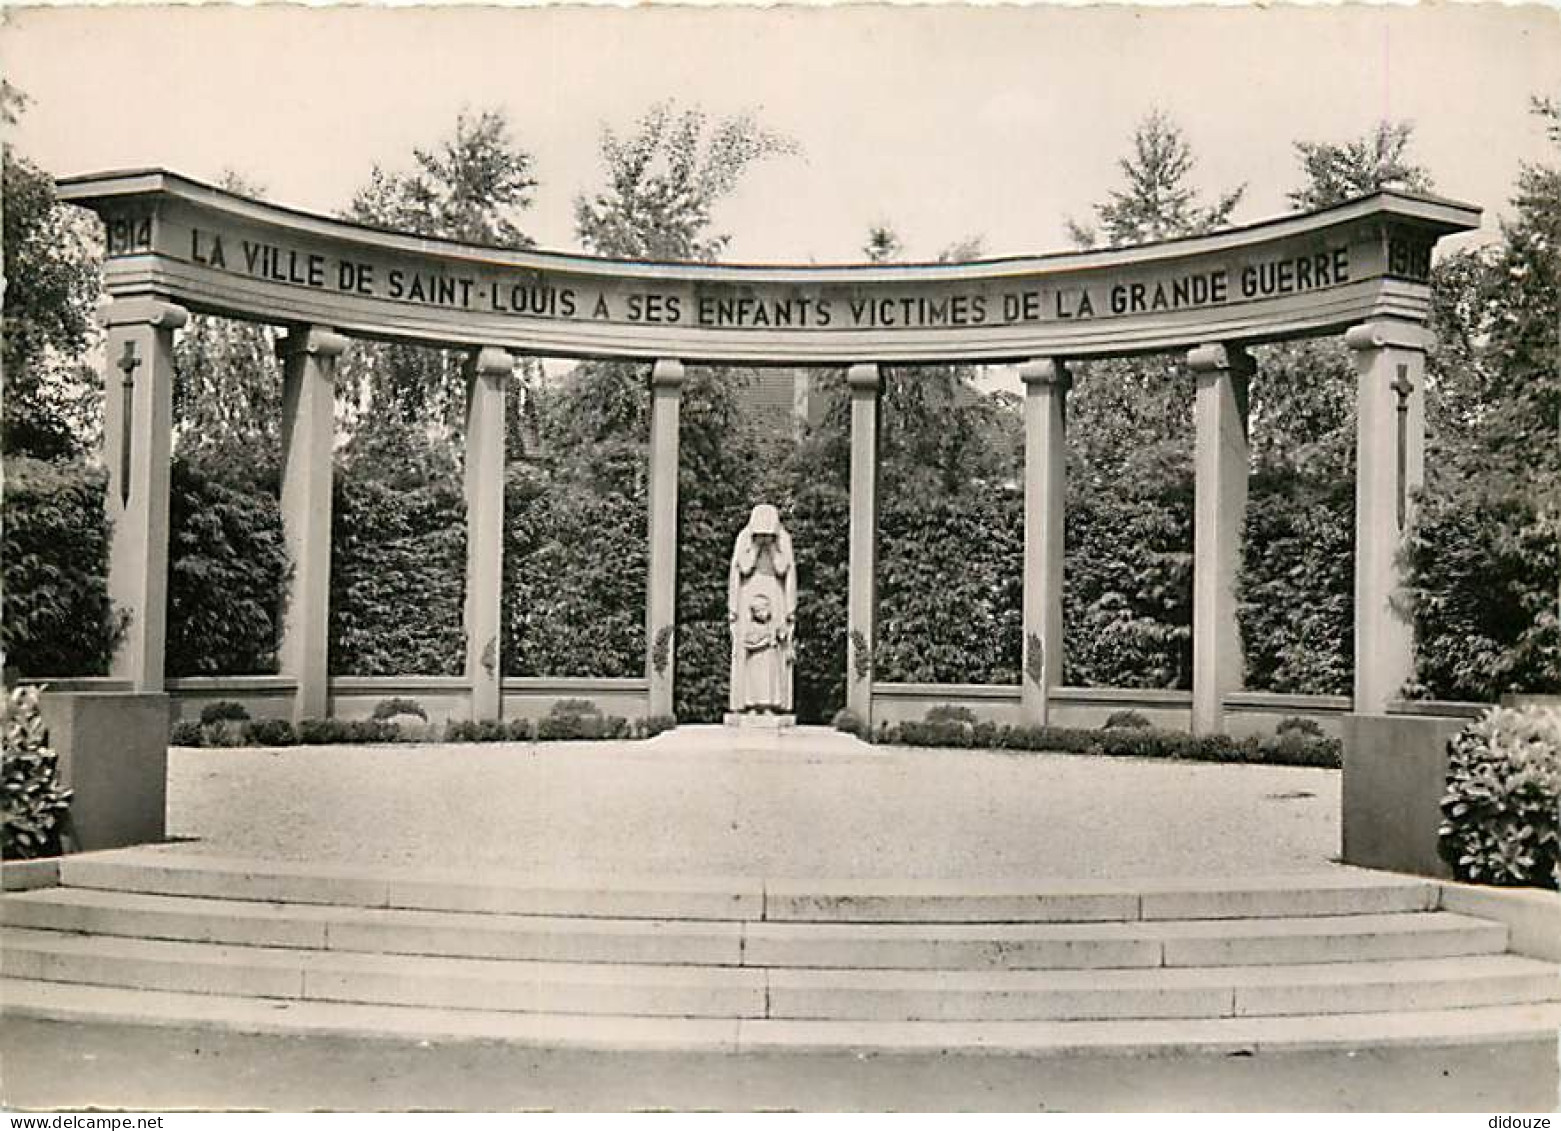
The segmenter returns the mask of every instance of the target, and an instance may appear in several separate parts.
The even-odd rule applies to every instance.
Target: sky
[[[1282,213],[1299,179],[1295,140],[1350,140],[1387,118],[1415,123],[1413,156],[1430,169],[1440,194],[1484,207],[1489,239],[1524,161],[1552,160],[1539,121],[1526,111],[1531,94],[1561,95],[1561,13],[1555,7],[1468,5],[1220,8],[878,6],[737,8],[8,7],[0,31],[0,68],[32,101],[12,138],[20,151],[57,175],[157,164],[208,181],[232,168],[278,203],[326,213],[343,208],[375,162],[404,168],[414,146],[436,144],[462,109],[504,108],[542,183],[524,227],[545,248],[574,249],[572,198],[602,183],[598,138],[603,123],[626,130],[649,103],[671,96],[718,116],[747,110],[794,139],[802,152],[757,166],[715,217],[733,237],[728,258],[751,262],[857,261],[870,226],[890,223],[918,259],[972,235],[994,256],[1066,249],[1066,227],[1120,183],[1116,164],[1142,115],[1159,106],[1183,128],[1199,159],[1193,179],[1207,197],[1242,182],[1249,187],[1234,220],[1247,223]]]

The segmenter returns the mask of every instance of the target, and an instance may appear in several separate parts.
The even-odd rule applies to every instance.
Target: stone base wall
[[[49,743],[59,756],[60,783],[71,791],[69,839],[77,850],[89,851],[163,840],[166,829],[166,776],[170,710],[167,695],[120,692],[48,692],[40,697],[40,711],[49,733]]]
[[[1440,803],[1446,787],[1448,741],[1468,724],[1465,718],[1403,715],[1348,715],[1344,720],[1342,806],[1343,861],[1355,865],[1445,878],[1452,874],[1437,853]]]

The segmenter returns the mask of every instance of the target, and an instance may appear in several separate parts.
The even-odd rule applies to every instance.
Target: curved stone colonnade
[[[1354,710],[1381,712],[1412,671],[1412,632],[1390,602],[1398,584],[1395,559],[1423,464],[1423,377],[1431,254],[1439,237],[1478,226],[1477,208],[1389,191],[1327,209],[1206,235],[1127,249],[934,265],[764,266],[641,263],[480,247],[384,231],[250,200],[159,169],[80,176],[61,182],[61,197],[96,211],[106,224],[107,358],[105,442],[113,532],[110,591],[132,620],[112,673],[139,691],[162,690],[173,335],[191,310],[284,326],[283,510],[293,571],[280,652],[282,674],[296,681],[295,718],[326,715],[333,381],[336,361],[353,337],[400,340],[469,350],[467,664],[473,717],[498,717],[504,383],[519,354],[649,361],[652,389],[646,661],[649,714],[671,713],[673,677],[678,415],[685,362],[848,366],[852,413],[848,707],[870,721],[874,707],[877,404],[883,363],[1014,363],[1026,385],[1023,719],[1044,723],[1061,680],[1065,407],[1069,360],[1183,350],[1197,381],[1193,729],[1221,730],[1225,696],[1240,689],[1242,665],[1234,595],[1246,498],[1249,344],[1341,333],[1357,358],[1358,422]]]

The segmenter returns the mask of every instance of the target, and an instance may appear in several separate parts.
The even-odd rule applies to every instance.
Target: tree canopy
[[[714,262],[730,243],[731,234],[712,231],[714,207],[736,189],[743,174],[756,161],[800,152],[793,140],[762,125],[752,113],[745,112],[712,121],[700,107],[679,108],[674,101],[654,103],[626,137],[605,125],[601,131],[600,152],[608,182],[594,194],[579,194],[575,200],[576,233],[584,249],[608,257],[670,261]]]
[[[1190,181],[1197,160],[1183,130],[1165,113],[1157,108],[1140,121],[1133,132],[1130,153],[1116,162],[1124,183],[1121,189],[1110,190],[1107,199],[1093,206],[1096,225],[1067,220],[1070,236],[1080,247],[1089,248],[1103,242],[1108,247],[1126,246],[1203,233],[1225,225],[1246,191],[1244,184],[1220,193],[1212,204],[1203,204],[1199,192]]]
[[[1289,202],[1298,210],[1315,210],[1391,187],[1417,193],[1431,192],[1433,182],[1427,169],[1410,161],[1408,155],[1414,128],[1412,123],[1383,120],[1365,136],[1342,143],[1298,141],[1295,146],[1306,179],[1303,185],[1288,194]]]

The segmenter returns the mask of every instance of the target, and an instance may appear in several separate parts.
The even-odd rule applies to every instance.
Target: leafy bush
[[[332,533],[330,673],[364,675],[459,674],[464,664],[465,503],[460,482],[444,476],[414,488],[342,472],[335,479]]]
[[[385,720],[400,716],[415,716],[427,722],[428,717],[424,708],[415,700],[402,697],[393,697],[379,701],[373,711],[371,717],[378,720]]]
[[[593,701],[584,699],[560,699],[554,703],[549,712],[549,717],[560,718],[577,718],[589,716],[601,716],[601,710]]]
[[[126,623],[124,617],[115,613],[106,588],[109,533],[104,504],[105,477],[101,471],[78,464],[54,464],[31,459],[7,457],[3,501],[3,551],[0,555],[0,576],[4,593],[4,617],[0,624],[0,644],[6,663],[26,674],[67,676],[104,674]]]
[[[1150,721],[1140,713],[1134,710],[1113,712],[1103,725],[1103,729],[1144,729],[1152,727]]]
[[[1276,735],[1282,737],[1291,734],[1303,737],[1323,738],[1325,733],[1321,725],[1315,720],[1309,718],[1292,716],[1282,719],[1276,727]]]
[[[170,490],[167,632],[165,668],[169,675],[270,673],[276,671],[276,651],[286,580],[290,571],[278,498],[270,483],[230,482],[179,458],[171,467]]]
[[[203,745],[203,735],[201,723],[193,720],[181,720],[172,726],[169,742],[171,746],[188,747],[199,747]]]
[[[201,724],[201,745],[205,747],[233,747],[247,745],[247,729],[250,723],[229,719],[220,719]]]
[[[644,720],[643,727],[643,737],[650,738],[675,728],[677,724],[677,718],[673,715],[654,715]]]
[[[1276,737],[1255,737],[1239,740],[1223,735],[1198,736],[1152,728],[1093,729],[1046,726],[1001,725],[992,722],[920,721],[880,725],[871,740],[885,744],[1101,755],[1237,763],[1249,763],[1337,768],[1342,764],[1341,743],[1336,739],[1288,734]]]
[[[1459,879],[1499,885],[1558,887],[1558,800],[1561,796],[1561,711],[1529,707],[1518,710],[1493,708],[1449,742],[1448,788],[1442,803],[1443,820],[1439,830],[1439,852]]]
[[[973,711],[969,708],[962,705],[948,704],[941,704],[928,709],[924,716],[925,721],[932,723],[952,722],[974,724],[977,720]]]
[[[289,719],[257,719],[245,727],[245,739],[251,745],[270,747],[294,746],[298,740],[297,732]]]
[[[200,715],[200,723],[207,724],[228,720],[239,721],[248,721],[251,717],[247,709],[241,704],[234,701],[222,700],[208,704],[202,708]]]
[[[865,739],[871,738],[859,717],[853,712],[846,708],[842,708],[834,714],[831,723],[833,729]]]
[[[3,723],[4,729],[3,765],[4,807],[3,857],[10,859],[27,858],[59,854],[72,793],[59,787],[57,754],[47,745],[48,736],[38,707],[39,687],[17,686],[5,698]]]

